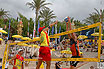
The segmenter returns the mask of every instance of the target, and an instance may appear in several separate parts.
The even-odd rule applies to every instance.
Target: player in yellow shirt
[[[24,69],[23,66],[24,58],[22,57],[23,51],[23,49],[19,49],[18,51],[18,55],[17,53],[16,56],[13,57],[9,62],[9,63],[13,65],[13,69]],[[12,61],[14,61],[14,65],[13,62]]]
[[[45,25],[44,27],[40,27],[39,29],[40,37],[40,41],[41,45],[40,43],[39,55],[38,64],[36,68],[37,69],[39,69],[41,64],[42,64],[43,61],[46,61],[47,67],[46,65],[46,69],[50,69],[51,61],[51,55],[49,45],[50,40],[47,32],[53,25],[57,24],[57,21],[49,25],[49,27],[45,28]]]

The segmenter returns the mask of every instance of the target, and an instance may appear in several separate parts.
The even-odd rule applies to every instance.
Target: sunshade
[[[99,36],[99,33],[94,33],[92,34],[90,35],[92,36]],[[100,35],[103,36],[103,34]]]
[[[22,36],[20,35],[14,35],[11,37],[16,38],[22,38]]]
[[[78,39],[84,39],[88,38],[88,37],[84,35],[80,35],[79,34]]]
[[[2,37],[1,39],[0,37],[0,41],[3,41]]]
[[[31,38],[27,37],[23,37],[20,39],[25,40],[33,40]]]
[[[0,30],[1,33],[8,34],[5,30]]]
[[[62,50],[64,51],[60,51],[60,53],[72,54],[72,52],[67,50]],[[80,54],[83,54],[81,51]]]

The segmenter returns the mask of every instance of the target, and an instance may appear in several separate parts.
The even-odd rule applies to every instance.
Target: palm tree
[[[100,19],[98,14],[94,13],[88,15],[91,15],[82,21],[84,21],[84,22],[88,24],[92,24],[95,23],[100,22]]]
[[[9,14],[7,13],[10,11],[5,11],[5,10],[1,8],[0,11],[0,18],[4,18],[7,17],[7,19]]]
[[[32,8],[33,11],[35,8],[36,18],[35,18],[35,23],[37,23],[38,20],[38,14],[41,8],[48,8],[48,7],[46,7],[46,5],[50,5],[51,3],[46,3],[46,0],[33,0],[33,2],[27,2],[26,5],[29,5],[31,9]],[[35,27],[35,26],[34,27]],[[35,29],[35,28],[34,29]]]
[[[44,26],[45,25],[47,25],[45,24],[51,20],[51,19],[56,18],[55,14],[53,14],[53,11],[49,9],[46,8],[46,9],[41,10],[40,13],[39,17],[43,19]]]
[[[104,9],[101,11],[99,11],[95,8],[93,9],[97,12],[94,12],[88,15],[91,15],[82,21],[86,22],[84,23],[90,23],[91,24],[96,23],[101,21],[101,18],[103,22],[104,20]],[[101,17],[101,15],[102,15],[102,16]]]
[[[103,32],[103,28],[104,16],[104,9],[100,9],[100,11],[95,8],[94,8],[96,12],[93,13],[98,14],[99,22],[102,22],[102,34]]]
[[[100,15],[99,16],[100,21],[102,19],[103,22],[104,18],[104,9],[101,9],[100,11],[95,8],[94,9],[96,12],[93,13]]]
[[[102,31],[103,29],[104,16],[104,9],[99,11],[99,9],[98,11],[95,7],[94,10],[97,12],[94,12],[88,15],[91,15],[82,21],[86,22],[84,23],[91,24],[99,22],[102,22]],[[102,32],[103,34],[103,31]]]
[[[23,24],[22,22],[23,26],[23,34],[21,35],[26,36],[27,36],[28,28],[28,23],[29,21],[25,16],[18,12],[18,14],[20,18],[21,19],[22,19]]]
[[[103,32],[103,28],[104,16],[104,9],[98,10],[95,8],[94,7],[95,12],[94,12],[88,15],[90,15],[88,18],[84,19],[85,23],[90,23],[91,24],[99,22],[102,22],[102,34]],[[98,29],[96,28],[95,28],[96,30]]]
[[[75,27],[78,28],[85,26],[87,25],[82,23],[78,20],[74,20]]]

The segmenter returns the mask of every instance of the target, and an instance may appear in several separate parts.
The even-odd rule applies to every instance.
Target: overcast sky
[[[52,3],[52,5],[48,6],[48,7],[52,9],[57,17],[57,20],[63,21],[66,16],[74,17],[75,19],[82,20],[89,16],[89,13],[91,13],[95,11],[94,8],[101,9],[99,8],[103,8],[104,10],[104,6],[103,3],[104,5],[104,0],[47,0],[46,2]],[[11,16],[12,14],[12,17],[16,18],[18,16],[17,12],[20,12],[21,13],[28,18],[35,18],[35,10],[33,11],[27,6],[26,5],[27,2],[32,2],[32,0],[0,0],[0,8],[2,8],[8,11],[11,11],[9,12]],[[102,5],[100,4],[102,1]]]

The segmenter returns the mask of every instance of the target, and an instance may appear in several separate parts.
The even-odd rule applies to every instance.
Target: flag
[[[52,26],[52,36],[54,32],[54,26]]]
[[[60,34],[61,32],[61,27],[60,25],[59,32]],[[59,42],[60,43],[61,36],[60,35]]]
[[[38,24],[37,33],[37,37],[39,37],[39,31],[38,30],[40,26],[40,23],[38,19]]]
[[[8,34],[8,38],[9,40],[10,29],[10,25],[11,21],[9,19],[9,25]]]

